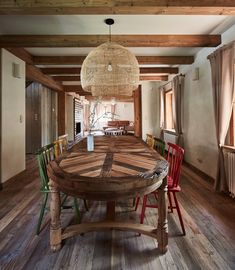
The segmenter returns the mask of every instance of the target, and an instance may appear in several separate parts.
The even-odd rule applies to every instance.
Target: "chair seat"
[[[168,176],[167,177],[168,187],[168,191],[179,192],[181,191],[181,189],[179,185],[178,184],[175,188],[173,185],[173,181],[172,177]]]

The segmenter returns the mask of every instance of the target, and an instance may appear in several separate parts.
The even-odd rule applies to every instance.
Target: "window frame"
[[[233,105],[232,111],[229,127],[229,145],[233,147],[235,147],[235,102],[234,100],[232,107]]]
[[[171,88],[167,89],[165,89],[164,92],[163,96],[164,100],[164,130],[171,133],[175,133],[176,132],[174,127],[173,114],[173,89]],[[172,92],[172,105],[171,103],[172,107],[171,105],[172,109],[171,107],[172,111],[172,124],[173,128],[172,129],[168,128],[167,127],[167,119],[166,112],[167,108],[166,103],[166,95],[170,92]]]

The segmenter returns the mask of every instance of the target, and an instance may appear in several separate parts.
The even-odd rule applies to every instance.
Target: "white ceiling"
[[[37,15],[33,16],[25,15],[16,16],[10,15],[2,15],[0,18],[0,34],[21,35],[54,35],[59,34],[63,35],[70,34],[108,34],[108,29],[103,20],[109,17],[114,19],[115,23],[112,27],[112,34],[212,34],[219,34],[223,32],[235,23],[235,16],[222,16],[212,15],[208,16],[202,15],[63,15],[47,16]],[[171,56],[176,55],[195,55],[200,48],[158,48],[130,48],[131,51],[137,55],[166,55]],[[47,56],[58,55],[85,55],[93,48],[26,48],[33,55]]]
[[[216,15],[212,16],[194,15],[120,15],[68,15],[40,16],[6,16],[0,16],[0,34],[28,34],[32,35],[63,34],[108,34],[108,28],[103,19],[110,17],[114,19],[115,23],[112,27],[112,33],[115,34],[206,34],[210,33],[229,16],[222,16]]]

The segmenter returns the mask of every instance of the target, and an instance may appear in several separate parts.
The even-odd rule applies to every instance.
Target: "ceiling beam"
[[[63,91],[63,87],[61,83],[54,81],[53,78],[47,75],[43,74],[41,70],[36,67],[32,65],[26,64],[26,77],[28,80],[38,82],[44,85],[53,90],[58,91]]]
[[[4,48],[13,54],[17,57],[24,61],[28,64],[33,65],[34,63],[33,56],[23,48]]]
[[[75,75],[77,76],[53,76],[52,78],[56,81],[61,81],[59,82],[66,81],[73,81],[80,82],[80,75]]]
[[[0,47],[68,47],[96,47],[108,41],[110,37],[107,35],[0,35]],[[221,35],[112,35],[112,41],[126,47],[214,47],[218,46],[221,42]]]
[[[140,81],[166,81],[168,80],[168,76],[167,75],[157,76],[151,75],[153,76],[140,76]],[[51,77],[56,81],[61,81],[59,82],[67,81],[71,81],[69,82],[73,81],[80,82],[80,76],[76,75],[78,76],[55,76]]]
[[[89,92],[84,91],[82,87],[80,86],[82,85],[64,85],[64,91],[67,92],[75,92],[79,94],[80,95],[85,96],[89,95],[87,96],[91,96],[91,93]]]
[[[137,59],[139,64],[158,64],[175,65],[181,65],[192,64],[194,61],[194,56],[138,56],[136,57]]]
[[[167,75],[164,75],[160,76],[140,76],[140,81],[168,81],[168,77]]]
[[[139,64],[164,64],[173,65],[180,64],[184,65],[187,64],[191,64],[195,61],[193,56],[136,56],[137,59]],[[33,61],[35,65],[82,65],[83,62],[86,56],[33,56]]]
[[[81,68],[41,68],[41,70],[44,74],[53,75],[80,75]],[[171,68],[173,67],[154,67],[152,68],[140,68],[140,74],[176,74],[178,73],[178,69],[177,67]]]
[[[27,52],[24,48],[6,48],[6,50],[7,50],[17,57],[26,62],[26,79],[30,81],[33,81],[38,82],[44,85],[53,90],[58,91],[63,91],[63,87],[61,83],[57,82],[51,77],[42,73],[42,71],[38,68],[32,65],[33,63],[33,58],[31,54]]]
[[[8,14],[29,15],[57,15],[83,14],[81,15],[90,14],[150,14],[157,15],[161,14],[166,15],[193,15],[191,14],[200,15],[235,15],[235,5],[234,0],[205,0],[201,1],[191,0],[184,1],[180,0],[160,0],[156,1],[150,0],[137,0],[133,1],[113,0],[108,1],[106,0],[96,0],[92,1],[76,0],[78,1],[70,0],[63,1],[57,0],[44,1],[26,0],[15,1],[0,1],[0,14],[4,15]]]
[[[151,68],[140,68],[140,75],[147,74],[175,74],[179,73],[179,71],[178,67],[173,67],[175,68],[169,67],[153,67]]]

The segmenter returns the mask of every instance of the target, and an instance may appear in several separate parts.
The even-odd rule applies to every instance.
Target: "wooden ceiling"
[[[166,15],[178,15],[182,14],[189,15],[195,14],[196,15],[235,15],[235,5],[234,0],[204,0],[200,1],[196,0],[136,0],[129,1],[117,0],[95,0],[91,1],[77,0],[78,1],[70,0],[63,1],[59,0],[49,0],[45,1],[23,0],[17,1],[9,0],[9,1],[0,1],[0,14],[5,15],[3,14],[43,15],[76,14],[134,14],[150,14],[157,15],[161,14]]]
[[[125,14],[170,15],[174,14],[185,15],[235,15],[235,0],[206,0],[202,1],[192,0],[156,0],[112,1],[101,0],[87,1],[76,1],[70,0],[64,1],[58,0],[38,1],[28,0],[12,1],[0,1],[0,15],[70,15],[74,14],[81,15],[90,14],[94,15],[99,14]],[[80,85],[63,85],[63,82],[79,82],[80,67],[86,55],[66,56],[34,56],[27,52],[24,48],[31,47],[51,48],[64,47],[96,47],[108,40],[108,35],[0,35],[0,47],[5,48],[26,62],[26,74],[28,80],[37,81],[57,91],[76,92],[82,95],[89,95],[89,93],[84,92]],[[170,34],[162,35],[129,35],[112,35],[112,41],[127,47],[215,47],[221,44],[221,35],[175,35]],[[178,56],[166,55],[162,56],[149,55],[136,56],[140,65],[160,65],[157,67],[140,67],[140,80],[167,81],[169,74],[178,74],[178,65],[188,65],[193,63],[194,59],[193,55]],[[50,67],[50,65],[56,65],[56,67]],[[70,67],[70,65],[76,65],[76,67]]]

